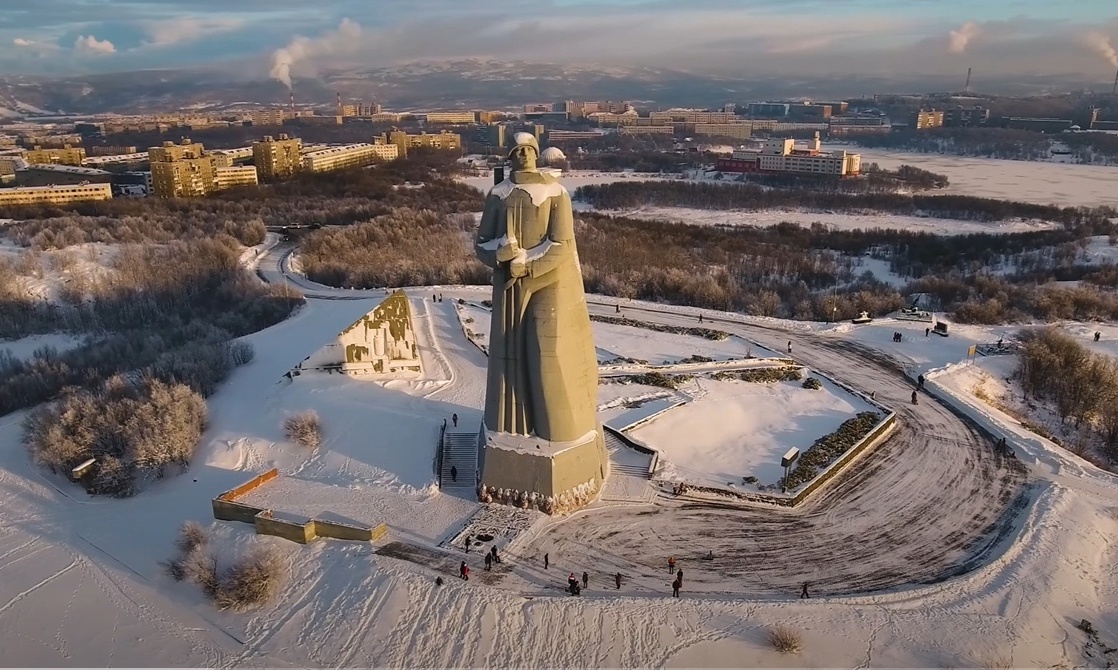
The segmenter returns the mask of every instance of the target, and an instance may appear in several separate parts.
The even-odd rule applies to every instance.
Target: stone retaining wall
[[[384,522],[372,527],[317,519],[307,519],[299,521],[289,518],[277,518],[275,511],[236,502],[237,498],[278,477],[278,470],[274,468],[212,499],[212,508],[215,519],[253,524],[257,534],[271,535],[303,544],[308,543],[319,537],[368,542],[380,540],[387,536],[388,529]]]

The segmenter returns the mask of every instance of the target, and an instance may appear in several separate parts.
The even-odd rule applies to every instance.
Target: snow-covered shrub
[[[193,550],[197,546],[204,544],[208,541],[208,535],[206,530],[197,522],[190,521],[183,524],[179,536],[176,541],[176,546],[182,554],[186,554]]]
[[[72,393],[56,403],[38,408],[24,422],[24,443],[35,460],[55,472],[66,472],[92,457],[96,461],[89,477],[83,480],[89,493],[127,497],[136,493],[136,479],[149,475],[162,478],[166,465],[176,464],[186,468],[205,426],[206,408],[204,400],[188,387],[148,378],[136,379],[118,375],[105,382],[99,390]]]
[[[179,582],[188,578],[193,582],[198,583],[205,588],[216,584],[216,563],[205,549],[209,539],[206,530],[197,522],[185,522],[176,541],[177,555],[160,563],[169,576]]]
[[[802,647],[802,640],[799,632],[787,626],[779,625],[768,631],[768,639],[773,648],[782,653],[791,654],[798,653]]]
[[[298,444],[314,449],[321,444],[321,424],[317,413],[312,410],[308,410],[288,417],[284,422],[284,430],[287,437]]]
[[[713,374],[712,378],[721,381],[728,381],[737,380],[754,383],[774,383],[786,381],[800,381],[802,369],[795,366],[778,367],[757,369],[751,369],[739,371],[720,371]]]
[[[820,438],[810,447],[804,451],[785,482],[788,489],[793,489],[809,481],[843,454],[872,430],[881,421],[881,416],[875,412],[861,412],[854,418],[844,421],[836,431]]]
[[[809,377],[804,380],[802,386],[806,389],[817,390],[821,390],[823,386],[819,379],[813,377]]]
[[[229,344],[229,352],[233,363],[237,366],[245,365],[253,360],[255,352],[252,344],[244,341],[236,341]]]
[[[214,596],[214,602],[219,608],[243,611],[265,604],[274,598],[282,584],[286,575],[285,563],[279,552],[272,548],[257,546],[243,556],[222,575]]]

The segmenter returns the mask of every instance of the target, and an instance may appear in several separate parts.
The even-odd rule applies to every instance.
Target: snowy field
[[[935,193],[965,195],[1063,206],[1068,207],[1105,205],[1118,208],[1118,190],[1113,186],[1118,178],[1118,166],[1097,166],[965,157],[907,152],[896,152],[845,145],[825,145],[823,149],[842,149],[861,153],[863,163],[876,163],[884,169],[895,169],[905,164],[946,175],[950,182],[949,188]]]
[[[805,390],[800,382],[759,383],[698,379],[693,382],[698,387],[690,403],[668,411],[632,431],[633,436],[660,452],[664,470],[657,476],[668,480],[721,487],[729,486],[752,490],[756,487],[742,484],[744,476],[756,477],[762,485],[775,485],[784,474],[779,459],[792,446],[804,451],[821,437],[836,430],[842,422],[862,411],[876,410],[871,405],[827,382],[822,390]]]
[[[96,243],[76,245],[61,250],[35,251],[15,245],[8,241],[0,239],[0,260],[16,263],[18,269],[23,261],[30,268],[20,276],[18,289],[21,294],[32,298],[56,301],[63,290],[80,292],[94,281],[111,273],[113,264],[120,250],[121,246]]]
[[[857,229],[888,228],[945,235],[1025,232],[1059,228],[1057,224],[1033,220],[1011,220],[990,222],[957,220],[873,213],[849,214],[793,210],[711,210],[676,207],[645,206],[640,208],[621,210],[600,210],[605,213],[637,219],[666,221],[705,226],[750,226],[765,227],[787,222],[807,227],[819,222],[829,228],[847,230]]]
[[[383,297],[378,294],[322,288],[298,280],[313,298],[292,319],[246,338],[256,346],[256,360],[235,372],[210,401],[211,421],[192,468],[128,500],[91,499],[78,488],[33,466],[19,443],[21,413],[0,417],[0,638],[5,664],[30,666],[187,665],[197,666],[766,667],[1104,667],[1108,659],[1074,624],[1090,619],[1107,647],[1118,646],[1118,527],[1116,478],[1029,433],[952,385],[969,342],[996,340],[997,330],[952,326],[950,338],[925,338],[915,323],[803,324],[704,312],[716,325],[781,351],[790,339],[796,361],[872,392],[901,415],[897,434],[799,509],[781,510],[661,495],[644,507],[608,506],[534,527],[505,551],[503,564],[486,574],[477,553],[446,552],[438,542],[459,533],[476,503],[432,490],[431,461],[439,423],[452,411],[476,427],[484,384],[485,356],[466,340],[450,299],[483,299],[481,289],[445,287],[446,304],[412,297],[424,360],[424,379],[381,384],[328,376],[283,380],[283,373]],[[250,614],[218,612],[191,585],[172,582],[158,568],[183,520],[201,521],[222,545],[237,550],[262,542],[283,551],[292,575],[276,602]],[[281,469],[274,502],[354,518],[384,518],[397,551],[390,555],[361,544],[324,540],[308,546],[253,535],[249,525],[212,521],[210,497],[273,465]],[[906,374],[942,370],[930,385],[979,425],[1008,437],[1019,459],[999,457],[978,430],[929,396],[914,407],[906,402],[912,385]],[[279,425],[286,413],[311,407],[322,413],[326,443],[314,454],[285,442]],[[693,325],[697,311],[632,301],[623,304],[624,315],[669,325]],[[803,636],[803,650],[795,657],[779,656],[765,640],[774,625],[790,626]],[[670,599],[665,559],[673,554],[686,573],[681,599]],[[590,587],[577,599],[562,593],[565,575],[590,571]],[[474,569],[469,583],[450,576],[461,559]],[[261,262],[265,276],[278,277],[279,253]],[[613,301],[591,297],[592,310],[612,315]],[[811,586],[811,600],[797,599],[803,581]],[[891,343],[892,330],[903,330],[905,341]],[[621,590],[608,576],[623,573]]]
[[[85,341],[85,337],[80,337],[57,333],[34,335],[14,340],[0,340],[0,356],[5,351],[13,357],[20,360],[29,360],[38,349],[51,348],[59,352],[65,351],[79,346]]]

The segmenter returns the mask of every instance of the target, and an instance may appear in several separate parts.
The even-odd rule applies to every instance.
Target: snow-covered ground
[[[85,287],[91,285],[112,272],[113,264],[120,250],[120,246],[95,243],[76,245],[64,249],[38,252],[0,240],[0,259],[14,264],[21,269],[26,265],[26,271],[19,277],[19,290],[21,294],[33,298],[57,301],[62,290],[80,291]]]
[[[635,429],[632,435],[659,452],[665,469],[657,476],[665,479],[703,485],[743,487],[743,477],[754,476],[764,485],[775,485],[784,474],[779,459],[792,446],[804,451],[821,437],[836,430],[842,422],[859,412],[877,409],[826,381],[822,390],[805,390],[800,382],[759,383],[697,379],[691,382],[694,401],[664,413]]]
[[[1107,205],[1118,208],[1118,191],[1114,187],[1118,174],[1118,167],[964,157],[906,152],[897,152],[842,145],[830,146],[826,144],[825,149],[844,149],[861,153],[863,163],[876,163],[884,169],[895,169],[905,164],[948,176],[950,184],[947,189],[936,193],[966,195],[1071,207]]]
[[[31,359],[38,349],[49,348],[62,352],[79,346],[85,341],[84,337],[70,335],[58,333],[34,335],[14,340],[0,340],[0,352],[6,351],[16,359],[25,360]]]
[[[1116,478],[1031,434],[950,384],[970,342],[995,340],[999,330],[952,326],[950,338],[925,337],[920,324],[885,321],[864,326],[793,323],[704,312],[715,324],[781,351],[790,339],[797,360],[871,392],[898,411],[902,426],[894,437],[856,463],[856,468],[794,511],[662,497],[643,507],[609,506],[535,526],[505,551],[503,564],[484,573],[479,554],[446,553],[438,544],[464,527],[475,503],[432,490],[431,462],[438,425],[452,411],[475,427],[484,390],[485,357],[464,336],[452,300],[485,298],[484,289],[443,287],[447,302],[431,303],[428,288],[412,294],[426,371],[420,380],[376,383],[333,376],[304,376],[289,382],[282,373],[381,299],[382,293],[327,289],[299,279],[311,299],[292,319],[246,338],[256,346],[256,360],[235,372],[210,401],[211,422],[190,472],[158,482],[132,500],[89,498],[77,487],[32,465],[19,443],[22,412],[0,418],[0,644],[7,665],[119,665],[292,666],[706,667],[788,665],[818,667],[997,667],[1003,658],[1016,667],[1104,667],[1106,659],[1074,625],[1088,618],[1108,646],[1118,646],[1118,527]],[[246,615],[215,611],[192,585],[174,583],[156,563],[169,555],[180,522],[200,520],[227,547],[272,544],[285,553],[292,575],[276,603]],[[209,498],[273,464],[285,475],[269,494],[306,512],[386,520],[395,549],[387,554],[367,545],[324,540],[308,547],[254,535],[248,525],[212,521]],[[945,370],[929,384],[982,425],[1008,437],[1020,460],[999,458],[975,431],[930,397],[914,407],[906,403],[911,386],[891,365],[910,371]],[[312,454],[285,442],[279,425],[286,413],[309,407],[322,413],[327,443]],[[622,305],[625,316],[674,325],[693,325],[698,311],[630,301]],[[774,625],[792,626],[803,636],[803,651],[796,657],[779,656],[765,640]],[[664,561],[674,554],[686,573],[682,599],[670,599]],[[577,599],[561,591],[568,572],[590,571],[590,587]],[[449,578],[461,559],[474,567],[469,583]],[[615,301],[590,297],[593,312],[613,315]],[[279,251],[267,253],[260,270],[275,279]],[[796,598],[806,580],[814,598]],[[621,590],[609,577],[622,572]]]
[[[711,210],[676,207],[645,206],[636,209],[616,210],[600,210],[606,213],[638,219],[667,221],[706,226],[752,226],[765,227],[787,222],[807,227],[817,222],[831,228],[847,230],[856,229],[887,228],[946,235],[1023,232],[1059,228],[1057,224],[1033,220],[1011,220],[990,222],[958,220],[873,213],[852,214],[790,210]]]

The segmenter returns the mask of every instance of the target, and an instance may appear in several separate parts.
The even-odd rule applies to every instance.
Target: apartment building
[[[107,171],[97,169],[67,165],[43,164],[33,164],[16,173],[17,182],[22,186],[72,185],[87,183],[93,184],[100,183],[111,183],[113,174]]]
[[[957,106],[944,111],[943,125],[946,127],[968,127],[985,126],[990,118],[990,109],[978,106],[971,106],[967,107]]]
[[[76,202],[108,200],[112,198],[111,184],[88,184],[53,186],[40,186],[9,188],[0,189],[0,207],[9,206],[20,206],[50,204],[63,204]]]
[[[149,148],[148,152],[150,161],[154,196],[163,198],[196,197],[207,195],[215,190],[215,160],[213,156],[205,154],[203,145],[184,139],[182,143],[164,142],[162,146]]]
[[[944,123],[944,111],[928,110],[921,109],[913,113],[910,121],[912,129],[921,130],[943,127]]]
[[[400,157],[406,157],[409,149],[424,147],[442,150],[461,151],[462,147],[462,142],[460,134],[443,131],[436,133],[409,134],[404,131],[394,130],[374,139],[374,145],[385,145],[389,144],[397,146]]]
[[[890,121],[886,116],[870,115],[853,115],[851,116],[838,116],[830,118],[828,127],[831,135],[838,136],[854,134],[885,133],[891,132],[892,126]]]
[[[797,147],[793,139],[767,139],[760,149],[751,149],[736,151],[728,158],[719,158],[716,164],[716,169],[728,172],[750,172],[797,173],[846,177],[859,175],[861,158],[860,154],[843,151],[823,152],[818,131],[813,140],[803,147]]]
[[[675,126],[670,124],[666,125],[632,125],[622,126],[618,132],[624,135],[672,135],[675,131]]]
[[[284,121],[292,116],[290,112],[284,108],[270,108],[272,109],[254,111],[249,114],[248,119],[253,126],[282,126]]]
[[[137,146],[94,146],[89,151],[89,155],[94,157],[123,155],[134,154],[138,152]]]
[[[204,145],[200,143],[194,143],[189,139],[184,139],[180,145],[170,141],[165,141],[160,147],[152,147],[148,149],[149,160],[153,162],[167,162],[188,159],[197,159],[204,155]]]
[[[752,135],[753,125],[748,123],[694,123],[696,124],[685,124],[685,132],[701,135],[725,137],[737,139],[749,139]]]
[[[240,186],[254,186],[258,185],[258,174],[255,166],[229,166],[225,167],[215,167],[214,172],[214,190],[219,191]]]
[[[344,117],[369,117],[382,113],[382,106],[378,103],[369,103],[360,102],[356,103],[339,103],[338,108],[337,115]]]
[[[280,134],[277,139],[266,135],[261,141],[252,144],[252,156],[260,179],[267,181],[288,178],[302,167],[302,160],[301,155],[302,147],[301,140],[297,138],[292,138],[285,134]]]
[[[666,111],[652,112],[648,116],[651,125],[660,125],[674,122],[711,124],[716,123],[729,123],[737,119],[736,115],[732,112],[685,109],[671,109]]]
[[[303,169],[313,172],[327,172],[352,167],[366,166],[378,161],[393,160],[399,156],[399,147],[394,144],[375,144],[361,143],[328,148],[304,154],[303,159]]]
[[[429,124],[470,124],[475,122],[476,116],[474,111],[449,111],[447,112],[431,112],[419,115]]]
[[[81,166],[83,161],[86,157],[85,149],[81,147],[75,147],[66,143],[62,148],[44,148],[40,145],[35,145],[33,149],[26,152],[24,158],[31,164],[55,164]]]
[[[16,176],[15,165],[14,161],[4,159],[0,159],[0,184],[7,184],[14,183]]]

